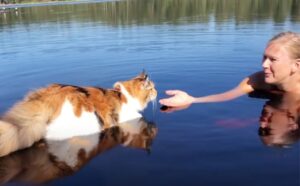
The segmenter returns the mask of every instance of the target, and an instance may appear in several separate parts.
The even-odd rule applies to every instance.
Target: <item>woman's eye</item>
[[[276,58],[272,58],[271,56],[270,61],[275,62],[278,60]]]

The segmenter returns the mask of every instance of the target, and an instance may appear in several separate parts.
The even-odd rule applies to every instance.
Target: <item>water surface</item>
[[[262,54],[266,43],[273,35],[283,31],[300,31],[300,0],[242,0],[128,0],[126,1],[99,1],[95,2],[45,6],[21,7],[3,10],[0,14],[0,113],[4,112],[14,103],[30,91],[54,82],[65,84],[88,85],[111,87],[114,82],[130,78],[146,69],[157,86],[159,93],[158,98],[164,97],[164,91],[168,89],[183,89],[194,95],[199,96],[223,91],[233,87],[244,77],[261,69]],[[297,140],[286,148],[268,146],[258,134],[260,114],[267,100],[244,96],[233,101],[223,103],[197,104],[185,110],[166,114],[157,110],[153,114],[151,106],[144,112],[145,120],[154,122],[157,132],[155,136],[150,136],[152,142],[150,146],[136,148],[123,146],[119,143],[111,144],[111,148],[106,147],[83,165],[76,171],[58,175],[45,184],[50,185],[197,185],[226,185],[263,186],[267,185],[280,186],[284,185],[295,186],[299,185],[299,144]],[[2,181],[8,185],[12,184],[25,185],[20,166],[35,175],[37,173],[30,162],[49,155],[34,148],[12,156],[21,162],[16,171],[9,167],[12,158],[2,159],[1,170],[8,180]],[[44,171],[38,170],[41,175],[45,175]]]

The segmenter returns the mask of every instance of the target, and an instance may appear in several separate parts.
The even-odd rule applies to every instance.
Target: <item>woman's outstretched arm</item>
[[[159,100],[160,104],[171,107],[180,107],[196,103],[220,102],[231,100],[254,91],[255,87],[262,87],[264,83],[262,82],[263,74],[262,72],[258,72],[242,80],[239,84],[239,85],[232,89],[222,93],[205,96],[200,97],[196,97],[192,96],[185,92],[180,90],[167,90],[166,93],[168,95],[172,97],[170,97]]]

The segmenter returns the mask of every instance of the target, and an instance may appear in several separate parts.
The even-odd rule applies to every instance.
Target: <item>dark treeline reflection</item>
[[[126,0],[120,1],[94,3],[72,4],[65,5],[47,6],[38,6],[23,8],[6,10],[6,12],[3,11],[0,15],[1,26],[8,25],[12,25],[16,23],[21,24],[25,24],[41,22],[73,21],[85,23],[88,22],[98,22],[110,25],[128,25],[159,24],[167,22],[174,24],[180,24],[184,21],[208,22],[213,17],[218,24],[231,18],[238,24],[263,20],[272,20],[279,23],[289,20],[293,22],[300,21],[300,0],[223,0]],[[190,19],[181,19],[188,17]]]

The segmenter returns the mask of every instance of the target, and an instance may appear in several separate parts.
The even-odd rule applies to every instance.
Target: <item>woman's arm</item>
[[[249,83],[250,79],[249,76],[241,81],[239,85],[232,89],[222,93],[211,95],[200,97],[194,99],[193,103],[200,103],[215,102],[219,102],[228,101],[249,93],[255,90],[254,89]]]
[[[179,107],[192,104],[193,103],[198,103],[217,102],[228,101],[249,93],[253,91],[257,88],[261,89],[265,87],[266,89],[265,84],[263,78],[263,72],[257,72],[246,78],[241,81],[238,86],[228,91],[218,94],[211,95],[200,97],[194,97],[183,91],[179,90],[170,90],[166,91],[166,94],[172,96],[172,97],[164,99],[159,100],[159,102],[163,105],[169,106],[172,107]]]

